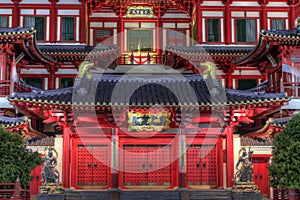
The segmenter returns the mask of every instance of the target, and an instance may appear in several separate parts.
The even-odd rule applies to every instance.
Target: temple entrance
[[[214,145],[192,145],[187,147],[186,153],[187,161],[186,182],[189,187],[197,189],[208,189],[215,188],[217,185],[217,178],[218,174],[217,169],[217,165],[216,146]]]
[[[99,188],[107,187],[108,185],[109,171],[109,167],[102,161],[108,161],[109,156],[108,149],[108,145],[86,145],[88,146],[81,145],[77,145],[77,160],[76,164],[77,170],[76,179],[77,177],[76,185],[80,188],[86,189]]]
[[[146,186],[158,186],[167,188],[171,186],[172,178],[172,156],[171,145],[124,145],[123,148],[123,185],[128,188]]]
[[[269,158],[252,157],[253,169],[253,178],[252,178],[256,185],[259,187],[261,194],[266,197],[268,196],[268,197],[270,196],[269,189],[268,171],[267,168],[269,164]]]

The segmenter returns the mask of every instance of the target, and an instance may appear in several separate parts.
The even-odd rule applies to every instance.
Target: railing
[[[141,53],[131,53],[127,54],[123,54],[119,59],[118,64],[123,65],[133,65],[150,64],[163,64],[164,62],[164,54],[159,54]]]
[[[281,92],[286,92],[288,96],[293,96],[295,98],[300,98],[300,82],[283,82],[281,88]]]
[[[10,83],[13,83],[9,80],[0,80],[0,97],[4,97],[8,96],[12,93],[13,89],[13,84]]]
[[[300,200],[300,193],[299,191],[284,189],[278,188],[274,188],[273,191],[273,200]]]
[[[14,183],[0,183],[0,200],[12,199],[17,200],[29,200],[30,198],[30,193],[28,189],[21,189],[21,185],[19,180],[18,180]]]

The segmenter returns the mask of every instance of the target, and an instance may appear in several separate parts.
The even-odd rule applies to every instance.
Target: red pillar
[[[12,27],[19,27],[20,25],[20,15],[19,2],[21,2],[21,0],[12,0],[13,2],[13,12],[12,23]]]
[[[202,42],[202,12],[199,1],[196,5],[196,41],[198,44],[202,44],[203,40]]]
[[[232,72],[230,71],[226,73],[227,79],[226,84],[226,88],[232,89],[233,87],[233,85]]]
[[[161,56],[160,58],[162,51],[162,37],[163,39],[162,34],[162,28],[161,30],[162,26],[160,13],[157,17],[156,35],[156,52],[159,57],[157,59],[157,64],[158,64],[162,63]]]
[[[119,138],[119,133],[118,135],[119,130],[118,128],[114,128],[112,129],[111,148],[111,183],[111,188],[118,188],[118,172],[119,174],[118,165],[118,154],[119,154],[118,150]]]
[[[8,75],[7,72],[8,74],[7,58],[7,54],[3,53],[4,54],[0,54],[0,81],[7,80],[8,80],[7,77],[8,79]]]
[[[261,18],[261,24],[260,26],[262,26],[259,28],[267,30],[268,29],[267,22],[267,16],[266,5],[267,4],[263,3],[261,5],[261,16],[260,14]]]
[[[230,7],[230,3],[231,2],[227,1],[225,3],[225,9],[224,26],[224,40],[225,44],[230,44],[232,43],[231,36],[232,35],[231,28],[231,18]]]
[[[234,159],[233,142],[233,129],[232,125],[229,125],[227,128],[226,144],[226,148],[227,154],[226,152],[227,161],[226,165],[227,183],[227,187],[231,187],[233,186],[234,170]]]
[[[63,133],[63,145],[62,170],[62,183],[64,188],[69,188],[70,186],[70,135],[71,133],[70,128],[65,125],[64,124]]]
[[[54,43],[58,40],[56,40],[57,38],[57,25],[58,27],[57,20],[57,13],[56,2],[59,0],[49,0],[50,3],[51,1],[50,16],[50,33],[49,42]]]
[[[86,4],[84,0],[81,1],[80,18],[80,39],[79,37],[80,43],[86,43],[86,38],[88,23],[87,11]]]
[[[52,90],[57,88],[55,87],[56,85],[55,77],[55,73],[54,70],[52,70],[50,69],[49,79],[48,86],[48,90]],[[51,67],[52,66],[48,67],[51,68]]]
[[[120,48],[120,54],[122,57],[124,50],[124,30],[123,17],[121,13],[120,14],[118,18],[118,26],[117,30],[118,36],[118,41]]]
[[[290,18],[289,16],[290,20],[289,25],[289,29],[294,29],[295,27],[295,18],[296,20],[295,11],[295,5],[292,1],[289,6],[290,6]]]

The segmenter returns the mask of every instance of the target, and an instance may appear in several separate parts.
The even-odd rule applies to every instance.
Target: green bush
[[[18,177],[19,177],[22,187],[27,187],[30,183],[30,174],[32,169],[33,169],[42,162],[37,152],[33,152],[30,150],[26,149],[25,143],[23,139],[17,135],[7,130],[0,126],[0,183],[7,182],[15,182]]]
[[[288,123],[284,129],[274,138],[274,147],[272,152],[273,156],[272,161],[269,167],[269,171],[271,186],[279,188],[294,189],[300,190],[300,114],[298,114],[293,116],[293,117]]]

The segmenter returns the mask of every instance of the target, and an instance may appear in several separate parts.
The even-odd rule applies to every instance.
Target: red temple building
[[[111,191],[125,191],[130,193],[119,194],[118,199],[130,199],[135,192],[161,190],[177,199],[184,193],[167,193],[185,188],[190,200],[204,190],[212,195],[228,195],[227,188],[232,188],[239,148],[251,146],[253,153],[254,172],[253,179],[264,196],[271,197],[274,191],[269,185],[267,167],[272,156],[272,140],[283,128],[293,114],[299,110],[299,45],[300,41],[299,0],[250,0],[246,1],[224,0],[217,1],[203,0],[199,1],[189,0],[131,0],[47,0],[38,2],[31,0],[0,0],[0,124],[26,138],[28,147],[41,152],[48,146],[54,147],[59,154],[59,170],[63,187],[78,194],[83,191],[99,191],[104,199],[116,199]],[[41,178],[36,178],[31,183],[31,195],[36,195]],[[31,173],[36,177],[41,169],[37,168]]]

